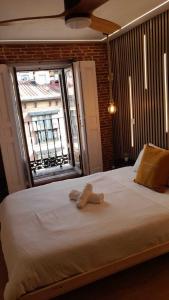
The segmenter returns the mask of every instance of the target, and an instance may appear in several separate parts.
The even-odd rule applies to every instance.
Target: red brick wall
[[[96,68],[98,91],[99,108],[100,116],[100,122],[102,145],[103,160],[104,170],[110,169],[112,165],[112,121],[111,117],[108,113],[107,110],[109,99],[108,74],[108,66],[106,46],[105,44],[93,43],[83,44],[39,44],[17,45],[4,45],[0,46],[0,63],[6,63],[4,64],[12,63],[40,61],[40,62],[47,61],[54,61],[54,62],[70,60],[94,60],[96,64]]]

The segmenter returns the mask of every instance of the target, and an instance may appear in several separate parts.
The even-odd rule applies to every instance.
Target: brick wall
[[[109,99],[108,74],[108,66],[106,46],[105,44],[93,43],[83,44],[39,44],[17,45],[0,45],[0,63],[17,63],[39,61],[41,62],[46,61],[51,61],[56,62],[70,60],[94,60],[96,64],[96,68],[98,91],[99,108],[100,116],[100,122],[102,145],[103,160],[104,170],[110,169],[112,165],[112,151],[113,153],[112,144],[112,121],[111,117],[108,113],[107,110]]]

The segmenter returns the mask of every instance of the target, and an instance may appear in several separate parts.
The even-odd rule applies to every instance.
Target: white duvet
[[[133,182],[132,166],[120,169],[96,174],[80,178],[68,180],[26,190],[18,192],[7,197],[0,206],[1,236],[3,251],[8,271],[9,279],[5,289],[4,300],[14,300],[26,293],[67,278],[94,269],[145,249],[169,240],[169,192],[162,194],[156,193]],[[68,195],[72,189],[82,190],[84,186],[88,182],[92,183],[95,193],[103,192],[105,196],[105,203],[100,205],[89,204],[82,210],[77,209],[75,202],[69,200]]]

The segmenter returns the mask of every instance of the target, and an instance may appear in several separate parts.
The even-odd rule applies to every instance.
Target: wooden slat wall
[[[168,45],[169,41],[169,11],[166,12],[133,29],[127,33],[112,41],[111,40],[112,60],[113,84],[113,96],[118,109],[117,113],[112,117],[113,121],[113,132],[114,154],[114,160],[119,159],[124,157],[124,153],[128,153],[131,159],[136,159],[139,152],[145,143],[150,142],[164,148],[169,148],[169,134],[165,132],[164,92],[164,85],[163,74],[164,70],[163,61],[163,57],[164,53],[167,53],[167,62],[168,78],[169,76],[169,49]],[[134,148],[131,147],[130,115],[129,96],[129,88],[128,77],[131,76],[132,80],[133,114],[135,119],[134,132]],[[144,82],[144,63],[143,40],[144,33],[146,35],[147,53],[147,69],[148,89],[145,91]]]

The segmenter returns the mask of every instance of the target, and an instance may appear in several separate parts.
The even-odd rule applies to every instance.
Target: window
[[[22,81],[29,81],[29,75],[22,75],[21,78]]]
[[[59,140],[58,125],[58,120],[56,117],[56,115],[52,114],[54,115],[44,115],[36,116],[32,117],[33,132],[34,131],[36,135],[36,144],[41,143],[45,143],[48,141]]]

